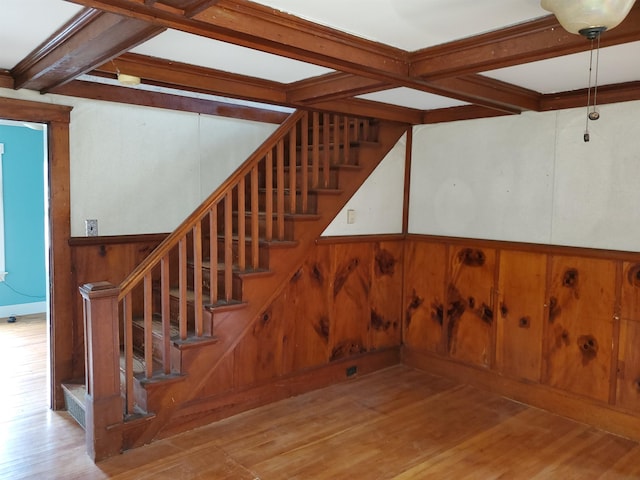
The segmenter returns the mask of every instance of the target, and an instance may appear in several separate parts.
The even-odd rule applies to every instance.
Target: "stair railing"
[[[368,120],[324,113],[296,111],[292,114],[267,140],[120,284],[118,297],[123,341],[125,414],[135,414],[134,375],[148,379],[155,376],[172,374],[171,342],[204,339],[212,335],[212,319],[205,319],[206,306],[231,305],[241,299],[234,299],[233,282],[234,267],[239,272],[260,269],[260,241],[282,241],[286,239],[285,216],[291,213],[312,213],[309,198],[310,190],[330,187],[332,165],[352,163],[350,148],[352,141],[368,140],[370,125]],[[170,317],[172,291],[178,299],[177,330]],[[134,357],[134,342],[142,345],[143,362]],[[160,341],[154,346],[154,320],[159,312],[160,321],[155,322]],[[202,278],[207,256],[209,260],[209,280]],[[143,332],[134,338],[134,318]],[[189,312],[189,304],[196,306]]]

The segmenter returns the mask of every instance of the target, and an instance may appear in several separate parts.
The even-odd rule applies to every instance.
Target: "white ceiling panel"
[[[488,77],[514,84],[546,94],[582,89],[588,86],[589,74],[590,52],[575,54],[486,72],[482,73]],[[593,56],[592,84],[595,80],[595,72],[596,60],[599,59],[598,78],[598,85],[614,84],[640,80],[640,41],[601,49],[598,56],[595,50]]]
[[[11,69],[59,28],[84,7],[61,0],[0,0],[0,69]]]
[[[285,83],[289,83],[307,78],[324,74],[333,71],[326,68],[239,46],[213,40],[174,30],[168,30],[131,50],[131,52],[214,69]]]
[[[342,30],[360,37],[412,51],[482,33],[548,15],[549,13],[541,8],[538,0],[487,0],[479,1],[457,0],[280,0],[258,0],[254,2],[327,26]]]
[[[389,104],[424,110],[466,105],[466,103],[453,99],[436,95],[421,91],[403,87],[357,96],[357,98],[365,99]]]

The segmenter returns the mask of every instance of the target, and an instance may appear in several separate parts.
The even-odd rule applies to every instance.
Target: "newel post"
[[[119,358],[120,354],[119,337],[118,301],[119,289],[108,282],[98,282],[80,286],[80,292],[83,298],[84,315],[86,396],[85,407],[86,431],[86,451],[95,462],[121,452],[123,441],[122,433],[123,415],[123,404],[120,391],[120,371]]]

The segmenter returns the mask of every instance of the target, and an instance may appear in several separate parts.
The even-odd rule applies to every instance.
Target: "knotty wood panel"
[[[444,314],[446,262],[448,250],[446,244],[407,241],[405,245],[405,264],[404,337],[404,344],[415,349],[443,353],[443,328]]]
[[[554,387],[607,402],[609,396],[612,354],[613,328],[613,316],[615,301],[615,279],[616,267],[615,262],[581,257],[568,257],[553,256],[551,260],[551,270],[549,296],[549,317],[545,337],[546,383]]]
[[[371,265],[373,254],[370,247],[366,248],[356,243],[331,245],[331,286],[330,291],[331,313],[331,320],[330,361],[337,360],[369,351],[370,347],[369,337],[367,332],[370,321],[370,309],[369,304],[371,285]]]
[[[402,244],[398,242],[382,242],[374,244],[373,250],[373,261],[371,267],[370,316],[370,340],[371,350],[400,345],[401,341],[402,280],[403,250]]]
[[[620,317],[624,319],[640,320],[640,263],[636,262],[623,262],[623,272],[622,277]]]
[[[235,367],[234,374],[236,387],[247,385],[277,377],[283,374],[283,326],[285,322],[283,312],[287,310],[287,295],[281,295],[265,310],[261,314],[253,324],[251,331],[243,338],[234,350],[234,362]]]
[[[286,327],[288,342],[284,360],[286,372],[291,372],[326,363],[329,355],[330,322],[328,297],[330,277],[329,272],[329,246],[317,246],[309,255],[302,266],[291,279],[286,292],[288,308],[283,312],[287,319]]]
[[[500,253],[500,259],[498,289],[498,306],[496,318],[496,368],[499,372],[513,377],[536,382],[540,381],[544,310],[544,298],[546,290],[546,255],[507,250]]]
[[[483,249],[471,247],[451,248],[449,257],[450,271],[447,288],[446,335],[449,355],[453,358],[482,367],[489,367],[492,362],[493,341],[494,303],[493,295],[495,278],[496,252],[492,249]]]
[[[640,347],[640,322],[625,320],[620,321],[620,337],[618,357],[618,365],[617,392],[616,401],[617,405],[625,409],[640,413]]]

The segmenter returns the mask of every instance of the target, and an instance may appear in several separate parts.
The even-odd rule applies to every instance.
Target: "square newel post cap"
[[[115,286],[109,282],[105,281],[98,282],[88,283],[79,287],[80,292],[82,296],[86,299],[92,299],[97,298],[117,296],[120,290],[119,287]]]

